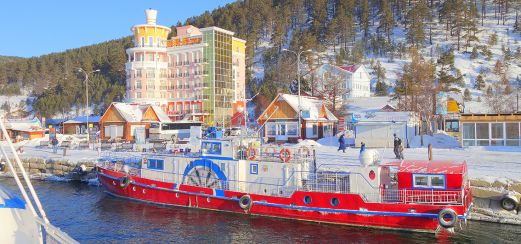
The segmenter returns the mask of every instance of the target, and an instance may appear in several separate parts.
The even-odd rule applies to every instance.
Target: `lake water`
[[[304,242],[321,243],[399,243],[468,242],[491,243],[521,243],[521,226],[468,221],[466,230],[449,237],[437,237],[433,234],[415,233],[340,226],[242,215],[178,207],[166,207],[116,198],[103,192],[102,188],[79,183],[72,183],[41,181],[34,181],[33,183],[51,222],[82,243],[110,242],[123,243],[231,243],[300,243]],[[20,195],[13,179],[0,177],[0,185],[8,188],[15,194]]]

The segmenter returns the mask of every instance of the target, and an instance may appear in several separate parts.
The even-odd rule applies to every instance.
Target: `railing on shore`
[[[223,181],[213,177],[200,176],[194,179],[195,175],[189,176],[167,172],[156,172],[150,179],[159,181],[196,186],[256,194],[272,196],[277,196],[290,197],[295,191],[314,192],[349,194],[358,194],[366,202],[396,204],[463,205],[467,194],[464,190],[404,189],[388,189],[373,185],[362,175],[358,173],[348,172],[329,172],[321,171],[317,172],[297,171],[291,171],[288,176],[283,179],[273,178],[262,178],[255,182],[228,180]],[[107,169],[125,173],[134,176],[141,176],[141,172],[140,163],[130,160],[124,161],[109,161],[101,162],[100,166]]]

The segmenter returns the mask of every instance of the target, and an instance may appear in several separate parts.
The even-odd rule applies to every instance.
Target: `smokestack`
[[[155,25],[156,24],[157,14],[157,10],[151,9],[146,9],[145,12],[146,14],[147,24],[151,25]]]

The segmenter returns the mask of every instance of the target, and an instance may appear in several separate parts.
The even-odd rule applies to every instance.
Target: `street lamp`
[[[300,80],[300,55],[303,53],[308,52],[312,52],[312,49],[302,50],[298,52],[297,52],[287,49],[282,49],[282,51],[290,52],[296,55],[297,59],[297,72],[298,92],[298,138],[301,139],[301,131],[302,127],[301,120],[301,92],[300,85],[301,87]]]
[[[90,141],[89,126],[89,114],[88,109],[89,105],[88,98],[89,97],[88,92],[88,82],[89,74],[95,73],[96,72],[100,72],[100,70],[98,69],[93,71],[87,72],[83,69],[82,68],[78,68],[78,72],[80,72],[84,74],[85,76],[85,80],[84,80],[86,91],[86,105],[85,109],[86,117],[87,135],[87,143],[91,142]]]

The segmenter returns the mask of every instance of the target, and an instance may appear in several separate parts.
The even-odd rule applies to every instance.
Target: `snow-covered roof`
[[[31,120],[8,120],[6,123],[6,129],[10,129],[11,130],[28,132],[35,131],[43,131],[39,118],[35,118]]]
[[[325,110],[327,119],[320,117],[320,113],[323,104],[323,100],[318,98],[306,96],[301,96],[301,106],[302,111],[309,111],[309,117],[303,117],[304,120],[314,120],[312,121],[321,120],[338,121],[337,117],[330,112],[325,106]],[[298,104],[299,100],[297,95],[285,94],[279,94],[279,97],[283,99],[296,111],[298,111]]]
[[[169,122],[171,121],[167,114],[158,106],[152,105],[154,106],[151,106],[161,123],[162,122]]]
[[[466,173],[467,169],[465,161],[455,162],[457,161],[443,160],[430,161],[420,160],[416,161],[416,160],[406,160],[400,163],[399,172],[416,173],[439,174],[462,174]]]
[[[119,103],[113,103],[114,108],[118,111],[121,116],[128,122],[141,122],[143,116],[144,110],[145,112],[146,107],[143,107],[137,104]]]
[[[169,122],[171,121],[167,114],[158,106],[145,104],[141,104],[119,103],[113,103],[114,108],[118,111],[121,116],[128,122],[142,122],[143,117],[148,108],[151,107],[154,112],[157,116],[160,122]],[[90,117],[89,120],[90,122]]]
[[[413,112],[369,112],[359,113],[355,112],[354,114],[353,112],[353,120],[355,120],[358,122],[407,122],[411,120],[414,120],[415,117]]]
[[[87,123],[87,116],[79,116],[72,119],[68,120],[62,123],[67,124],[76,124]],[[101,116],[89,116],[88,118],[88,122],[91,123],[99,123],[99,121],[101,118]]]
[[[346,108],[346,112],[351,113],[356,112],[360,113],[375,112],[381,111],[381,109],[388,105],[394,108],[396,107],[396,101],[392,101],[390,97],[383,96],[385,97],[360,97],[350,98],[346,99],[347,104],[345,108]]]

